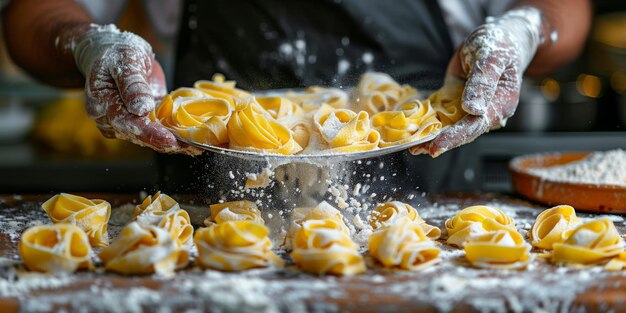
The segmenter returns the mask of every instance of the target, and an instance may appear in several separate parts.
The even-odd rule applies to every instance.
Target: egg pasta
[[[77,226],[83,230],[88,236],[91,246],[96,247],[102,247],[107,246],[109,242],[107,230],[107,224],[109,220],[111,212],[111,206],[107,201],[96,199],[92,200],[71,194],[62,193],[54,196],[42,204],[43,209],[54,223],[72,224]]]

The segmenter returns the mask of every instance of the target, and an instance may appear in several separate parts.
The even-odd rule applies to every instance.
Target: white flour
[[[609,185],[626,186],[626,151],[621,149],[617,149],[604,152],[594,152],[586,158],[580,161],[569,163],[565,165],[528,169],[529,173],[540,177],[545,180],[561,182],[578,183],[601,185]]]
[[[224,273],[193,268],[178,273],[175,277],[167,278],[148,276],[126,280],[127,286],[121,288],[114,282],[120,279],[118,275],[101,272],[80,272],[66,277],[28,273],[15,266],[15,262],[5,259],[0,261],[0,297],[16,297],[22,312],[45,312],[63,308],[68,311],[141,312],[151,307],[160,312],[200,312],[209,310],[215,312],[273,312],[286,311],[309,312],[336,312],[342,310],[370,308],[370,296],[379,298],[383,294],[394,303],[401,303],[395,309],[432,308],[442,312],[458,309],[461,302],[478,312],[535,312],[558,312],[578,309],[573,304],[576,295],[592,287],[617,290],[622,287],[613,283],[600,283],[602,278],[623,277],[622,272],[606,272],[600,267],[582,269],[556,268],[540,260],[534,261],[526,271],[498,271],[472,268],[464,261],[464,251],[440,243],[442,263],[428,270],[418,273],[389,271],[381,268],[368,256],[365,247],[370,229],[366,222],[370,209],[362,209],[359,214],[343,212],[357,231],[352,235],[361,245],[369,268],[366,274],[350,278],[312,276],[300,273],[293,266],[285,251],[277,250],[278,254],[286,258],[287,267],[283,269],[262,269],[236,273]],[[486,205],[497,207],[516,220],[519,231],[528,229],[540,211],[522,202],[483,201]],[[442,228],[445,220],[470,203],[415,204],[420,215],[429,223]],[[24,210],[3,208],[0,212],[0,230],[15,242],[26,223],[10,228],[2,227],[24,215]],[[133,205],[127,204],[112,210],[110,229],[113,237],[132,215]],[[47,218],[36,205],[29,206],[30,224],[45,223]],[[208,208],[183,206],[198,221],[202,221],[202,214],[208,214]],[[340,197],[351,197],[345,193],[354,189],[334,184],[332,193]],[[620,231],[624,232],[624,219],[618,216],[606,215],[613,220]],[[141,285],[144,279],[153,280],[148,287]],[[581,213],[581,218],[586,219],[594,216]],[[58,288],[73,292],[54,292]],[[393,303],[386,309],[395,310]],[[351,207],[355,213],[357,205]]]

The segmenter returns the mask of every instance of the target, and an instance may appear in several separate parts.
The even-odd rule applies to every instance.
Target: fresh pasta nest
[[[205,225],[194,233],[188,214],[168,195],[158,192],[135,207],[131,221],[111,244],[103,248],[98,255],[106,270],[127,275],[153,274],[172,275],[175,270],[186,267],[189,262],[192,238],[197,250],[194,263],[203,268],[224,271],[241,271],[256,268],[284,266],[284,260],[271,250],[273,246],[269,236],[270,232],[255,202],[244,200],[212,204]],[[561,205],[542,211],[528,232],[529,242],[516,230],[514,220],[499,209],[482,204],[465,208],[444,222],[448,244],[462,248],[468,263],[474,267],[493,269],[523,269],[534,259],[530,245],[542,250],[540,257],[549,257],[552,264],[580,267],[605,264],[605,270],[622,270],[626,268],[626,244],[609,218],[600,218],[582,223],[571,206]],[[106,233],[106,226],[110,212],[110,205],[102,200],[91,200],[68,194],[58,194],[42,205],[54,224],[30,227],[22,235],[18,248],[25,266],[28,270],[51,273],[71,273],[81,269],[92,269],[92,249]],[[313,207],[299,207],[293,209],[289,228],[284,237],[286,241],[282,247],[291,250],[291,258],[299,271],[320,275],[352,275],[366,272],[366,266],[360,247],[351,239],[351,232],[341,211],[324,201]],[[373,209],[368,220],[370,227],[354,224],[369,235],[367,242],[370,257],[384,268],[395,270],[418,271],[429,268],[440,262],[440,243],[434,242],[441,236],[441,230],[422,219],[415,208],[405,202],[392,201],[380,204]],[[276,112],[294,112],[288,103],[273,103]],[[226,95],[238,94],[233,91],[229,93],[217,90]],[[363,239],[359,231],[357,239]],[[227,99],[237,102],[235,97]]]
[[[153,196],[148,196],[141,204],[136,206],[133,219],[143,226],[157,226],[167,231],[178,246],[188,246],[191,242],[193,232],[193,228],[191,224],[189,215],[186,211],[181,209],[176,201],[167,195],[158,192]]]
[[[577,227],[564,242],[553,244],[553,249],[551,259],[553,263],[578,266],[587,266],[605,262],[612,258],[620,255],[624,250],[624,242],[619,234],[612,221],[607,218],[600,218],[585,223]]]
[[[408,217],[405,216],[395,221],[391,226],[381,228],[370,235],[368,242],[369,251],[371,256],[378,261],[385,267],[416,271],[425,269],[439,262],[439,248],[435,247],[435,243],[428,238],[421,227]]]
[[[27,268],[34,271],[44,272],[56,274],[63,273],[71,273],[79,269],[89,268],[93,266],[90,260],[91,250],[88,237],[80,227],[70,224],[53,224],[30,227],[22,234],[19,246],[19,251],[23,261]]]
[[[205,226],[210,226],[215,223],[220,224],[229,221],[250,221],[264,226],[264,222],[260,211],[255,203],[247,200],[243,200],[241,201],[233,201],[210,205],[210,216],[204,222]]]
[[[291,255],[295,263],[302,271],[320,275],[324,274],[341,275],[352,275],[364,272],[366,268],[363,259],[358,250],[358,246],[353,242],[349,235],[344,232],[343,225],[338,220],[331,218],[324,219],[313,219],[304,221],[301,226],[295,233],[292,244],[293,248]]]
[[[189,254],[187,250],[179,246],[172,236],[166,229],[156,226],[149,225],[143,226],[136,222],[132,222],[124,228],[117,239],[109,246],[101,251],[99,254],[100,259],[105,263],[105,269],[127,275],[134,274],[150,274],[155,273],[161,275],[168,276],[173,274],[174,270],[184,267],[188,264]]]
[[[236,221],[226,221],[197,230],[194,237],[194,241],[198,249],[198,255],[197,262],[202,267],[225,271],[239,271],[254,268],[273,266],[282,266],[283,262],[279,257],[272,252],[272,246],[269,236],[269,229],[262,224],[249,220],[240,220]]]
[[[393,225],[399,220],[406,217],[412,222],[419,226],[427,237],[434,240],[439,238],[441,234],[441,231],[438,227],[427,224],[420,216],[415,208],[408,204],[398,201],[393,201],[378,205],[372,212],[370,218],[370,226],[375,230]]]
[[[448,236],[447,243],[459,247],[463,247],[468,240],[475,236],[482,235],[489,232],[488,225],[492,225],[499,224],[508,228],[515,229],[515,222],[503,212],[499,209],[480,205],[466,208],[460,211],[452,218],[445,221],[445,226]],[[487,223],[492,220],[495,223]]]
[[[494,219],[489,218],[484,220],[482,225],[486,232],[478,235],[471,236],[465,243],[464,248],[467,260],[474,266],[486,268],[507,269],[518,269],[526,266],[531,259],[530,252],[530,245],[525,242],[522,235],[518,233],[515,229],[502,224]]]
[[[529,232],[529,238],[533,246],[540,249],[550,250],[555,243],[562,243],[568,238],[577,226],[581,224],[580,220],[577,217],[574,208],[568,205],[560,205],[544,211],[537,216],[535,224],[531,228]]]
[[[54,196],[42,204],[42,207],[51,219],[53,223],[72,224],[77,226],[83,230],[87,235],[91,246],[96,247],[103,247],[109,244],[107,229],[107,224],[109,220],[111,212],[111,207],[109,203],[103,200],[96,199],[92,200],[82,197],[74,195],[62,193]]]
[[[325,201],[323,201],[315,207],[298,207],[293,210],[290,217],[290,226],[283,245],[284,248],[288,249],[292,248],[292,243],[296,233],[298,232],[304,222],[310,220],[333,219],[340,231],[349,236],[350,232],[348,227],[343,220],[343,216],[340,211]]]
[[[446,86],[424,100],[413,87],[398,84],[389,75],[380,73],[365,73],[351,95],[340,89],[312,86],[301,92],[288,91],[269,95],[251,93],[237,88],[234,81],[226,81],[222,75],[215,75],[211,81],[198,81],[193,86],[176,89],[166,96],[150,116],[153,121],[158,121],[180,137],[198,143],[260,153],[285,155],[302,154],[313,154],[322,152],[347,153],[366,151],[409,143],[439,132],[441,128],[455,123],[466,115],[461,106],[462,86]],[[316,145],[309,145],[312,137],[316,137]]]

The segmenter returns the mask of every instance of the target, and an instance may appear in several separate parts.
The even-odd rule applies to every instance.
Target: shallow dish
[[[508,164],[511,172],[513,187],[516,192],[530,199],[549,205],[568,204],[578,210],[601,213],[626,213],[626,187],[617,185],[577,183],[554,181],[529,173],[527,169],[562,165],[581,160],[587,157],[589,153],[553,153],[549,154],[540,154],[528,155],[515,158]]]
[[[333,162],[352,161],[376,157],[404,150],[432,140],[446,128],[444,127],[434,134],[429,135],[415,141],[395,146],[360,152],[346,153],[330,153],[322,151],[315,154],[299,154],[291,155],[269,154],[264,154],[248,151],[225,148],[191,141],[181,137],[174,132],[173,133],[179,141],[204,150],[231,156],[243,159],[257,161],[272,161],[282,163],[289,163],[298,162],[320,164]],[[276,89],[254,92],[254,96],[263,96],[267,97],[274,96],[281,96],[288,92],[297,93],[302,93],[305,89],[299,89]],[[351,93],[351,88],[343,90]]]
[[[404,150],[432,140],[439,134],[439,132],[424,137],[418,140],[400,145],[360,152],[348,153],[330,153],[322,151],[318,154],[299,154],[291,155],[269,154],[263,154],[249,151],[237,150],[210,145],[191,141],[183,138],[174,133],[178,140],[182,142],[201,149],[215,153],[218,153],[248,160],[263,161],[275,161],[287,163],[297,162],[312,163],[318,164],[321,163],[351,161],[376,157]]]

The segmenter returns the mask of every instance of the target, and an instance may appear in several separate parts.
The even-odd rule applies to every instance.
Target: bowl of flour
[[[614,150],[579,153],[557,153],[537,154],[518,157],[509,162],[513,180],[513,187],[518,194],[535,201],[550,205],[566,204],[574,206],[576,209],[597,212],[626,213],[626,150],[618,149]]]

